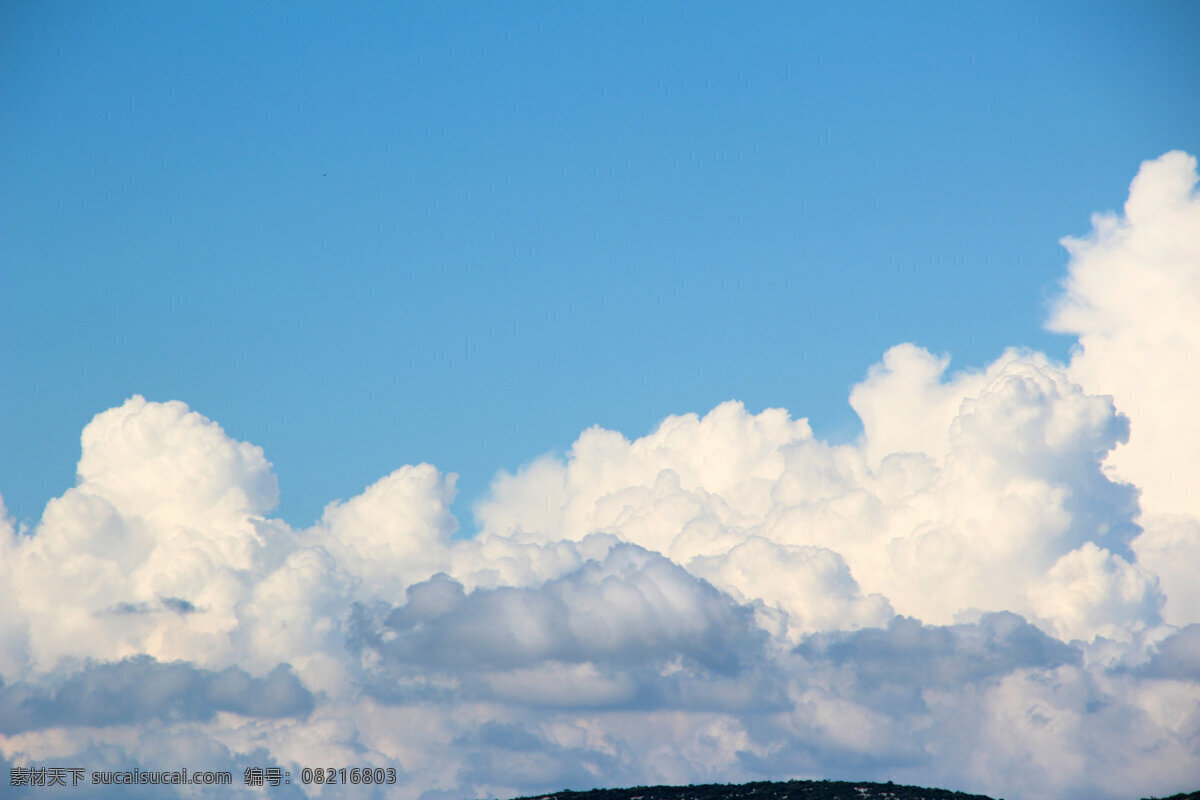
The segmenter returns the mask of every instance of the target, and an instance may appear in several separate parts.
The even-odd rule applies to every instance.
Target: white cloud
[[[1143,164],[1132,184],[1124,215],[1096,214],[1090,236],[1062,240],[1071,255],[1065,289],[1050,321],[1050,328],[1079,336],[1079,346],[1070,363],[1071,376],[1092,391],[1113,395],[1117,405],[1134,420],[1129,443],[1114,453],[1109,461],[1118,474],[1139,486],[1147,511],[1200,515],[1200,492],[1196,489],[1193,455],[1200,447],[1200,422],[1196,410],[1200,381],[1196,358],[1200,353],[1200,197],[1196,192],[1196,159],[1178,150]]]
[[[238,625],[236,606],[246,596],[258,555],[270,529],[260,516],[273,507],[278,489],[260,448],[230,440],[218,426],[178,402],[152,404],[136,396],[118,408],[99,414],[83,431],[78,486],[49,503],[32,537],[19,537],[10,563],[12,587],[26,623],[33,663],[45,670],[64,657],[119,659],[143,653],[168,660],[183,658],[206,664],[229,663],[228,636]],[[203,613],[179,614],[178,609],[190,607]]]
[[[1134,546],[1139,558],[1158,572],[1167,591],[1165,618],[1176,625],[1198,619],[1200,604],[1190,563],[1194,563],[1197,543],[1193,521],[1200,517],[1200,491],[1196,487],[1194,455],[1200,448],[1200,419],[1196,412],[1200,388],[1200,201],[1195,157],[1175,151],[1143,164],[1131,185],[1124,215],[1102,214],[1093,217],[1093,231],[1087,237],[1063,239],[1071,257],[1063,294],[1049,323],[1052,329],[1078,336],[1080,342],[1068,368],[1071,376],[1091,391],[1108,394],[1133,420],[1129,442],[1111,454],[1106,464],[1117,474],[1140,489],[1146,532]]]
[[[312,542],[330,552],[341,564],[365,583],[367,591],[381,597],[402,597],[405,586],[440,569],[444,560],[444,540],[457,529],[457,523],[448,509],[454,495],[454,476],[444,477],[431,465],[402,467],[369,487],[361,494],[343,503],[332,503],[326,508],[321,521],[311,535]]]
[[[1173,625],[1182,626],[1200,619],[1200,582],[1197,578],[1197,555],[1200,551],[1200,518],[1187,515],[1171,515],[1155,514],[1144,516],[1141,521],[1145,531],[1132,543],[1139,564],[1156,576],[1165,597],[1163,612],[1164,620]]]
[[[864,596],[841,556],[825,547],[785,545],[753,535],[721,556],[701,556],[689,562],[689,569],[744,602],[757,600],[786,612],[787,638],[794,643],[809,632],[885,625],[894,615],[890,605],[882,595]]]
[[[1200,228],[1194,159],[1175,152],[1141,167],[1123,216],[1097,216],[1092,236],[1067,240],[1071,272],[1051,325],[1081,337],[1069,366],[1014,348],[981,369],[948,374],[949,359],[906,344],[890,349],[849,396],[865,427],[861,441],[833,447],[782,408],[752,414],[737,402],[668,419],[636,440],[597,427],[583,432],[564,458],[542,457],[515,474],[500,474],[478,508],[479,536],[455,540],[454,478],[429,465],[401,466],[302,531],[269,517],[278,489],[264,454],[178,402],[153,403],[136,396],[84,428],[78,485],[50,503],[33,532],[18,532],[0,512],[0,756],[10,764],[55,761],[101,768],[229,767],[308,765],[383,766],[397,771],[397,787],[355,790],[355,797],[431,798],[522,794],[595,785],[814,777],[889,779],[1030,798],[1125,798],[1193,789],[1200,783],[1199,517],[1191,456],[1200,444],[1193,363],[1200,352]],[[258,796],[238,787],[187,796]]]
[[[1103,610],[1139,591],[1141,616],[1121,618],[1127,633],[1158,621],[1159,597],[1152,575],[1134,570],[1125,577],[1141,588],[1102,581],[1068,608],[1045,600],[1045,585],[1059,560],[1084,546],[1099,547],[1114,558],[1128,560],[1137,511],[1134,488],[1110,480],[1102,470],[1103,456],[1126,436],[1127,423],[1108,398],[1087,395],[1041,354],[1009,351],[985,370],[941,380],[946,364],[909,345],[891,351],[854,394],[861,405],[873,410],[861,445],[836,447],[814,440],[807,425],[775,409],[752,415],[738,403],[726,403],[704,416],[668,417],[655,432],[633,441],[599,428],[584,432],[563,463],[536,462],[529,470],[498,480],[496,496],[478,509],[485,534],[518,533],[525,541],[550,541],[602,531],[665,554],[748,602],[758,600],[787,614],[789,634],[884,623],[890,608],[934,622],[949,622],[962,612],[1012,610],[1037,617],[1049,628],[1068,625],[1073,636],[1123,635],[1109,626]],[[924,408],[950,408],[936,434],[920,437]],[[900,431],[907,431],[900,451],[872,457],[875,430],[891,445]],[[892,406],[877,394],[899,385],[907,399]],[[551,507],[533,500],[546,487],[557,498]]]

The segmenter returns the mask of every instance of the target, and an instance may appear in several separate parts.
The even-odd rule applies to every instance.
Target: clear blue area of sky
[[[846,393],[889,346],[908,340],[953,357],[953,367],[979,366],[1014,344],[1065,357],[1071,342],[1040,329],[1067,258],[1057,239],[1087,232],[1092,211],[1119,207],[1140,162],[1176,148],[1200,153],[1200,3],[1152,3],[229,3],[226,2],[0,4],[0,491],[15,518],[35,523],[45,502],[73,485],[80,431],[93,415],[139,393],[153,400],[179,399],[265,450],[281,481],[280,516],[299,526],[398,466],[425,461],[460,474],[459,521],[472,528],[471,507],[497,472],[567,446],[593,423],[641,436],[669,413],[703,412],[727,398],[808,417],[819,435],[847,441],[859,430]]]

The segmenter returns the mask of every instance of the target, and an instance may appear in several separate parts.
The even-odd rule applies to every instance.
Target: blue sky
[[[397,466],[425,461],[461,475],[457,516],[471,530],[471,507],[497,471],[564,448],[593,423],[639,437],[670,413],[701,412],[734,397],[753,410],[782,405],[836,441],[859,432],[846,392],[892,344],[909,341],[977,367],[1015,343],[1065,357],[1072,340],[1041,330],[1067,256],[1056,240],[1086,231],[1092,211],[1119,207],[1136,164],[1172,148],[1200,151],[1200,66],[1191,39],[1200,15],[1194,3],[415,4],[178,3],[7,4],[0,11],[0,216],[0,298],[0,491],[15,518],[35,522],[45,502],[71,486],[82,425],[132,395],[180,400],[264,449],[281,481],[280,516],[300,526]]]
[[[50,3],[0,3],[0,489],[9,514],[0,516],[0,766],[233,770],[235,786],[181,792],[190,798],[258,797],[240,778],[245,767],[368,766],[395,771],[398,785],[323,792],[356,800],[450,800],[531,796],[567,788],[813,778],[892,781],[1034,800],[1132,800],[1200,787],[1200,510],[1195,455],[1200,449],[1200,63],[1198,3]]]

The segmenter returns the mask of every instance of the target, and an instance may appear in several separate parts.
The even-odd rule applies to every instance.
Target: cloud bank
[[[179,402],[154,403],[137,396],[99,415],[83,430],[77,485],[49,503],[34,531],[0,530],[0,752],[8,764],[117,769],[232,769],[236,786],[180,788],[179,797],[258,796],[240,783],[245,767],[357,766],[395,769],[395,787],[290,787],[291,796],[441,798],[506,796],[589,786],[815,777],[898,780],[1025,798],[1132,798],[1200,787],[1200,504],[1192,455],[1200,448],[1200,210],[1195,158],[1176,151],[1141,165],[1123,213],[1096,216],[1089,236],[1064,240],[1071,262],[1049,326],[1079,338],[1069,364],[1014,347],[982,369],[948,374],[949,360],[907,343],[890,349],[849,396],[865,430],[857,443],[831,446],[782,408],[753,414],[736,402],[668,419],[638,440],[596,427],[583,432],[563,458],[546,456],[496,480],[477,510],[478,536],[454,539],[454,478],[429,465],[403,466],[300,530],[269,516],[279,492],[265,454]]]

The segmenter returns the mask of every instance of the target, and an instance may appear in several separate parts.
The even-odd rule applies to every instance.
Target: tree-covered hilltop
[[[619,789],[598,789],[586,791],[567,791],[514,799],[519,800],[995,800],[987,796],[940,789],[898,785],[891,783],[853,782],[821,780],[794,780],[783,782],[754,782],[736,785],[720,784],[639,787]]]
[[[987,796],[940,789],[882,783],[818,780],[794,780],[783,782],[755,782],[737,785],[720,784],[638,787],[618,789],[599,789],[584,791],[566,791],[519,798],[513,800],[995,800]],[[1200,791],[1176,794],[1166,798],[1147,798],[1144,800],[1200,800]]]

